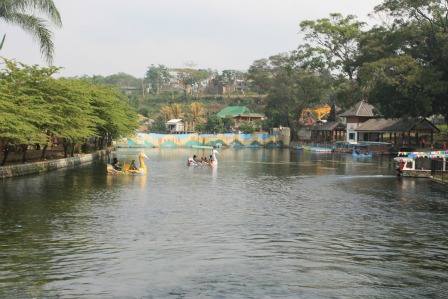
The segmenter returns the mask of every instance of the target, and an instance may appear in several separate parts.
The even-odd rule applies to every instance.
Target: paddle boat
[[[344,141],[336,141],[333,145],[333,151],[337,153],[352,153],[354,145],[351,143]]]
[[[352,155],[353,157],[362,158],[370,158],[374,155],[373,154],[372,152],[367,150],[368,149],[359,149],[357,145],[356,145],[354,146],[353,147]]]
[[[362,152],[356,153],[358,152],[353,151],[352,156],[356,158],[372,158],[373,154],[370,152]]]
[[[147,174],[147,170],[146,166],[144,162],[144,158],[148,159],[148,158],[145,153],[141,152],[140,152],[138,156],[139,158],[139,168],[135,170],[131,170],[130,168],[130,164],[126,163],[125,162],[122,168],[121,166],[121,170],[117,170],[111,165],[113,164],[107,164],[106,169],[108,174],[130,175],[145,175]]]
[[[218,161],[216,155],[219,155],[219,152],[211,146],[204,146],[194,145],[191,147],[199,149],[207,149],[211,150],[211,159],[206,161],[198,161],[191,158],[188,159],[187,164],[189,166],[216,166],[218,165]]]
[[[333,149],[332,148],[328,148],[316,146],[309,146],[304,145],[297,147],[297,150],[309,151],[315,153],[332,153],[333,151]]]
[[[428,152],[399,152],[397,157],[394,158],[395,169],[398,176],[420,178],[427,178],[431,176],[431,159],[443,159],[445,162],[448,156],[448,151],[430,151]],[[446,171],[445,167],[446,163],[442,163],[444,168],[442,171]]]

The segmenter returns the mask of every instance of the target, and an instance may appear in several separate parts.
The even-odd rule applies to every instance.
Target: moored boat
[[[448,151],[431,151],[429,152],[399,152],[397,157],[394,158],[395,169],[398,176],[408,177],[423,178],[427,178],[431,176],[431,159],[443,159],[445,162],[448,156]],[[445,171],[445,169],[442,170]]]
[[[388,142],[384,142],[364,141],[359,141],[356,146],[357,150],[361,152],[367,152],[373,155],[389,155],[392,148],[392,144]]]
[[[353,151],[354,144],[351,143],[346,141],[338,141],[333,144],[333,148],[334,152],[343,153],[352,153]]]
[[[316,147],[310,146],[306,146],[302,145],[300,150],[306,151],[310,151],[316,153],[329,153],[333,152],[333,149],[331,148]],[[299,150],[299,146],[297,149]]]

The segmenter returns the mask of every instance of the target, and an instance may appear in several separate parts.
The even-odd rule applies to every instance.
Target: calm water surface
[[[149,175],[145,176],[109,176],[105,174],[105,161],[26,177],[0,180],[0,298],[448,298],[448,197],[430,189],[426,179],[396,178],[389,157],[358,160],[343,154],[314,154],[286,149],[222,149],[218,168],[186,166],[187,157],[193,154],[192,149],[147,149]],[[119,157],[122,161],[136,159],[124,150]],[[210,153],[195,152],[202,156]]]

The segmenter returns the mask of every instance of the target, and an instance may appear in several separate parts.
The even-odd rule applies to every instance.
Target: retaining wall
[[[6,178],[25,175],[34,174],[47,171],[78,165],[83,163],[90,162],[95,159],[106,156],[110,150],[104,150],[89,154],[84,154],[79,156],[67,158],[44,161],[35,162],[23,164],[14,165],[6,166],[0,166],[0,179]]]
[[[124,138],[116,141],[116,146],[121,147],[191,147],[194,145],[204,145],[213,146],[219,143],[223,145],[231,146],[252,147],[281,147],[289,145],[289,131],[287,131],[287,135],[281,132],[278,134],[270,134],[266,133],[258,134],[199,134],[195,133],[189,134],[174,134],[136,133],[134,137]]]

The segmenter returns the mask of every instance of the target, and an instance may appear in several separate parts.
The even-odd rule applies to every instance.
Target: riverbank
[[[78,165],[84,163],[90,162],[96,159],[107,156],[111,149],[106,149],[94,153],[88,154],[81,154],[74,157],[54,159],[42,161],[33,162],[21,164],[13,164],[5,166],[0,166],[0,179],[39,173],[52,170]]]

